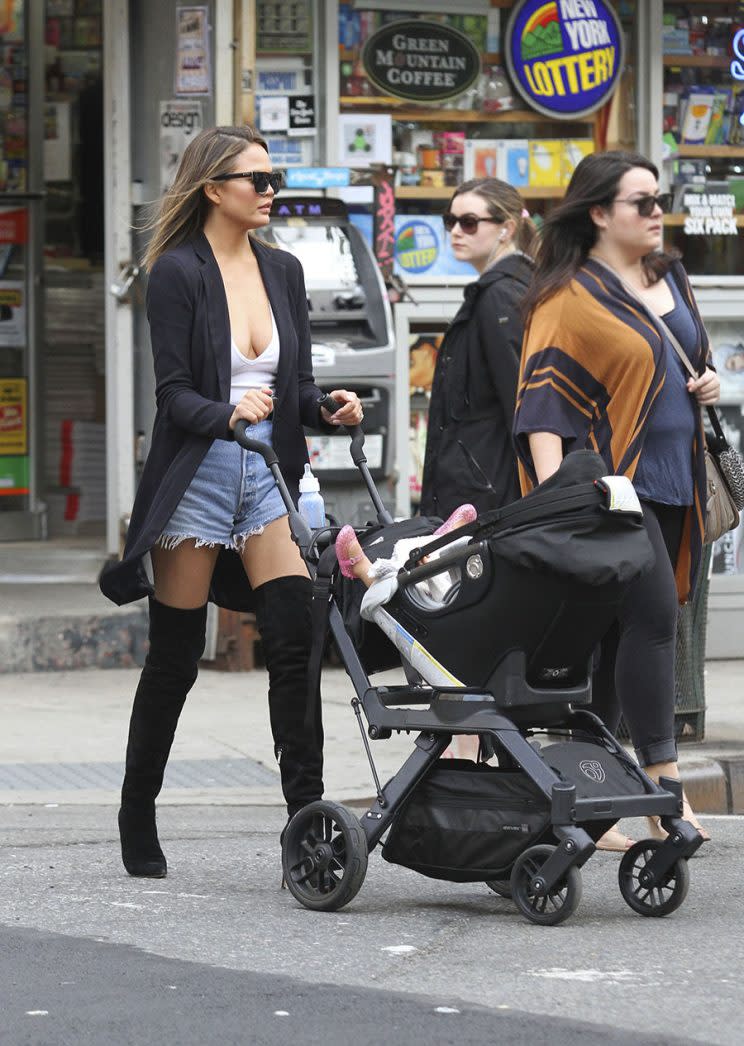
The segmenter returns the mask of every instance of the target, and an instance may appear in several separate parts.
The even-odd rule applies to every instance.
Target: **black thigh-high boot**
[[[269,711],[276,756],[279,763],[282,789],[290,817],[305,805],[322,797],[323,737],[319,695],[316,696],[311,725],[306,727],[306,718],[308,683],[307,672],[312,640],[311,617],[312,583],[308,578],[289,576],[269,581],[255,590],[257,623],[269,676]]]
[[[158,841],[155,814],[155,800],[162,786],[163,777],[179,717],[187,695],[197,677],[199,659],[204,651],[206,622],[206,605],[195,609],[180,609],[167,606],[150,598],[149,649],[134,700],[129,729],[125,772],[118,818],[123,864],[131,876],[164,877],[167,872],[167,862]]]

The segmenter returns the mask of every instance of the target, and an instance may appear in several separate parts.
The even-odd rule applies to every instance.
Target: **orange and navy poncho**
[[[603,457],[610,473],[633,478],[643,447],[648,421],[665,380],[668,352],[673,350],[662,331],[607,267],[589,258],[569,284],[535,309],[525,334],[522,352],[514,431],[523,494],[537,483],[527,437],[534,432],[552,432],[562,437],[564,454],[577,449],[593,449]],[[702,416],[694,442],[691,464],[695,481],[694,505],[688,507],[676,569],[677,590],[681,603],[689,599],[700,562],[705,521],[706,489]],[[691,362],[701,374],[709,357],[709,341],[682,265],[673,263],[671,271],[693,316],[699,337]]]

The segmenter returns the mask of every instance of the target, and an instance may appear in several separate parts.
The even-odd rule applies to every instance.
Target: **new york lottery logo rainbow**
[[[541,5],[529,19],[524,28],[521,35],[521,51],[522,59],[526,61],[563,51],[563,38],[561,33],[557,2],[552,1]]]
[[[614,9],[604,0],[525,0],[516,4],[507,27],[505,52],[508,70],[517,90],[534,109],[556,117],[570,119],[588,114],[603,104],[613,92],[622,69],[623,55],[623,33]]]

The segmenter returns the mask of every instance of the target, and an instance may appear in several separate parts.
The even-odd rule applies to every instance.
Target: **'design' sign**
[[[623,68],[623,31],[613,7],[603,0],[522,0],[514,5],[505,36],[505,55],[507,67],[515,88],[531,107],[541,113],[560,119],[574,119],[588,115],[606,102],[614,91]]]
[[[472,85],[480,73],[480,55],[476,47],[463,33],[442,24],[420,20],[395,21],[384,26],[369,38],[362,53],[362,63],[369,79],[385,94],[412,101],[440,101],[455,97]]]

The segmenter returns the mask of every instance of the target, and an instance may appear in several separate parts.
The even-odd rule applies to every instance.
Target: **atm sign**
[[[522,0],[513,7],[505,38],[505,54],[508,71],[516,89],[533,109],[555,118],[570,120],[587,115],[603,105],[613,94],[623,67],[623,31],[613,7],[603,0]]]

